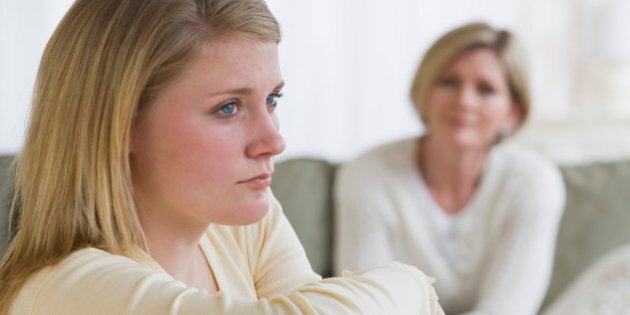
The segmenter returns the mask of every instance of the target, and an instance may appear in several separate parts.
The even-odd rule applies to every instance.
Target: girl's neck
[[[193,287],[208,291],[209,293],[216,292],[218,288],[210,264],[200,246],[200,241],[208,226],[185,224],[177,224],[178,220],[161,218],[159,212],[145,213],[139,210],[139,218],[147,241],[149,254],[160,266],[167,273],[175,279]]]
[[[197,288],[201,290],[205,290],[209,293],[216,293],[219,289],[215,276],[208,260],[199,244],[191,246],[187,244],[157,244],[149,239],[150,253],[154,260],[170,275],[175,279],[184,283],[189,286]]]

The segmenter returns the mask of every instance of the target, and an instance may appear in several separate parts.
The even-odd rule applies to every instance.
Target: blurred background
[[[562,164],[573,164],[630,157],[630,25],[630,0],[420,0],[320,0],[316,1],[268,0],[269,6],[283,27],[283,40],[280,46],[281,65],[286,82],[285,95],[278,108],[282,133],[289,144],[279,160],[308,156],[324,158],[334,162],[344,161],[378,144],[419,133],[423,129],[412,109],[408,94],[411,79],[424,52],[434,40],[450,29],[466,22],[481,21],[516,32],[528,54],[533,100],[533,114],[528,124],[514,137],[516,141]],[[0,0],[0,154],[19,152],[28,118],[32,89],[41,53],[55,26],[73,2],[69,0]]]

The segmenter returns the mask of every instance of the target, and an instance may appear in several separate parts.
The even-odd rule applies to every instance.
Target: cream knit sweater
[[[92,314],[96,315],[127,314],[242,314],[246,315],[270,314],[432,314],[437,305],[435,294],[431,285],[432,280],[412,266],[393,264],[359,273],[347,273],[342,277],[323,280],[311,270],[303,249],[275,199],[271,196],[272,202],[270,212],[259,223],[237,227],[211,225],[199,244],[213,269],[220,290],[218,294],[211,295],[176,281],[162,270],[156,262],[142,264],[125,257],[113,255],[97,249],[90,248],[77,251],[58,264],[42,270],[34,275],[21,290],[12,307],[10,314],[46,315],[51,314]]]
[[[446,314],[469,314],[526,315],[535,314],[541,304],[549,282],[556,234],[565,200],[564,186],[559,170],[546,160],[509,144],[496,145],[491,151],[479,189],[466,207],[455,216],[447,216],[432,198],[416,168],[414,158],[418,138],[413,138],[381,146],[342,166],[336,178],[336,270],[348,269],[356,270],[394,260],[414,265],[436,279],[435,287]]]

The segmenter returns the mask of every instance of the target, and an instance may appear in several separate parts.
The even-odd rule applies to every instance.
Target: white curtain
[[[385,2],[373,0],[322,0],[316,1],[270,0],[270,5],[285,29],[284,41],[281,45],[281,61],[287,82],[286,96],[279,110],[283,132],[288,140],[288,149],[281,159],[297,156],[323,156],[332,160],[345,160],[379,143],[419,133],[420,128],[407,96],[411,79],[422,54],[435,39],[446,31],[465,22],[484,21],[496,26],[509,28],[516,33],[527,51],[533,100],[532,119],[517,136],[516,141],[559,162],[566,163],[626,157],[630,155],[630,43],[630,0],[442,0],[394,0]]]
[[[270,6],[284,28],[284,36],[280,48],[281,65],[287,84],[279,110],[282,131],[288,142],[287,151],[280,159],[298,156],[322,156],[334,161],[345,160],[379,143],[416,134],[422,129],[409,100],[408,92],[411,81],[422,54],[437,37],[451,28],[468,21],[486,21],[502,27],[517,27],[520,20],[519,1],[492,0],[488,1],[449,0],[445,1],[409,0],[380,1],[374,0],[322,0],[316,1],[270,0]]]
[[[38,66],[44,47],[54,28],[73,1],[69,0],[22,0],[18,1],[6,0],[0,0],[0,154],[17,152],[21,146],[24,131],[27,121],[34,82]]]
[[[422,130],[407,96],[410,82],[422,54],[435,39],[451,28],[470,21],[483,21],[513,30],[522,41],[528,53],[534,102],[532,121],[516,140],[559,161],[580,160],[598,155],[619,156],[630,152],[630,107],[627,103],[630,89],[630,58],[627,21],[630,17],[628,0],[376,0],[268,0],[271,9],[282,25],[284,34],[280,49],[281,65],[287,85],[278,110],[282,131],[288,142],[287,150],[278,160],[301,156],[321,157],[334,161],[342,161],[382,142],[416,134]],[[35,75],[41,52],[54,27],[73,1],[67,0],[0,1],[0,152],[17,152],[21,145]]]

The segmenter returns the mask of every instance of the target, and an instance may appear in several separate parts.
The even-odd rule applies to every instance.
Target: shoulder
[[[342,164],[337,171],[334,182],[334,189],[335,215],[347,217],[351,220],[364,220],[381,223],[387,226],[396,226],[398,219],[398,211],[407,207],[400,204],[405,204],[405,200],[410,200],[409,193],[416,177],[414,158],[417,142],[417,138],[411,138],[389,143],[373,148],[355,159]]]
[[[54,282],[55,280],[72,279],[78,281],[96,278],[103,275],[103,271],[115,273],[141,274],[141,275],[157,273],[162,274],[168,281],[173,279],[162,271],[157,263],[149,261],[148,258],[146,263],[141,263],[125,256],[115,255],[99,249],[93,248],[84,248],[73,253],[57,264],[46,268],[32,278],[33,282]]]
[[[562,182],[562,175],[557,165],[548,159],[538,154],[516,145],[510,143],[506,143],[498,146],[493,150],[491,158],[496,167],[500,168],[505,175],[509,175],[511,179],[519,181],[540,183],[541,182]]]
[[[346,164],[349,165],[369,165],[373,163],[381,163],[394,162],[401,159],[408,159],[410,154],[414,152],[416,146],[417,138],[407,138],[379,145],[368,150]]]
[[[81,275],[88,275],[97,270],[104,268],[111,270],[140,270],[144,272],[157,272],[159,267],[156,267],[148,262],[145,264],[140,263],[128,257],[112,254],[102,250],[94,248],[86,248],[76,251],[55,265],[43,269],[40,273],[46,276],[47,281],[59,276],[72,275],[81,277]]]
[[[409,165],[412,165],[414,153],[416,148],[417,138],[408,138],[384,144],[373,148],[353,159],[341,164],[337,173],[337,179],[342,182],[358,182],[366,185],[365,181],[374,178],[382,180],[392,176],[397,176],[401,172],[407,172]]]
[[[120,301],[133,292],[135,287],[148,279],[159,282],[173,284],[178,283],[165,273],[153,269],[150,265],[145,265],[123,256],[114,255],[98,249],[89,248],[76,251],[55,265],[47,267],[36,273],[27,281],[20,291],[14,303],[14,310],[19,310],[27,308],[33,310],[34,314],[46,313],[45,309],[52,310],[65,310],[70,308],[87,311],[89,306],[100,301]]]
[[[510,187],[510,197],[513,203],[527,213],[561,213],[564,206],[566,194],[563,177],[558,166],[553,162],[542,156],[515,145],[507,143],[496,147],[491,156],[495,175],[501,179],[496,182],[505,188]]]

